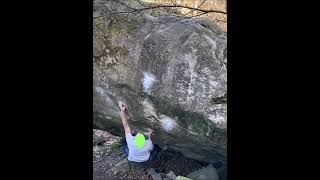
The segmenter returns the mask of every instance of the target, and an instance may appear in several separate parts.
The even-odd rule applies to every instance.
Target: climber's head
[[[135,145],[139,148],[142,148],[144,146],[145,142],[145,138],[143,134],[139,133],[137,133],[134,137],[134,141]]]

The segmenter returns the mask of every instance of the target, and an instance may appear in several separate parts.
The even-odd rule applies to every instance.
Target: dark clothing
[[[129,152],[129,150],[127,146],[127,143],[125,138],[121,138],[120,142],[122,151],[124,151],[122,152],[128,156]]]

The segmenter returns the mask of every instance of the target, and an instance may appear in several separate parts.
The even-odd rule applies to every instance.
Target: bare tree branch
[[[201,13],[190,17],[191,18],[203,15],[209,13],[207,12],[203,12],[205,13]]]
[[[132,11],[113,12],[106,14],[107,15],[121,14],[138,13],[142,11],[147,10],[159,8],[184,8],[193,10],[188,13],[184,15],[186,15],[192,12],[197,11],[203,12],[195,16],[190,16],[193,17],[200,16],[209,13],[218,13],[222,14],[227,15],[227,13],[223,11],[210,9],[208,10],[204,9],[200,9],[200,7],[204,4],[206,0],[202,0],[204,1],[197,7],[198,8],[181,5],[176,4],[172,5],[167,5],[163,4],[150,6],[145,7],[139,0],[136,0],[139,4],[143,6],[143,8],[138,9],[131,7],[125,3],[120,0],[110,0],[119,3],[124,6],[132,10]],[[101,17],[103,16],[98,16],[93,18],[94,19]]]
[[[202,0],[204,1],[197,7],[198,9],[203,5],[206,0]],[[187,15],[197,10],[192,10],[186,14],[183,15]]]
[[[226,20],[222,20],[216,19],[216,21],[222,22],[226,23],[227,21]]]
[[[208,13],[206,11],[205,13],[201,13],[193,16],[188,16],[182,17],[182,18],[172,22],[168,22],[171,23],[175,23],[186,19],[190,19],[194,17],[200,16]]]
[[[104,15],[109,15],[122,14],[127,14],[140,12],[137,10],[132,10],[134,11],[128,11],[118,12],[108,13]]]
[[[143,7],[145,7],[145,4],[144,6],[140,0],[135,0]]]
[[[119,3],[128,8],[134,10],[138,10],[134,8],[132,7],[131,7],[125,3],[122,2],[117,0],[111,0],[118,3]]]
[[[174,5],[178,5],[177,4],[175,1],[171,0],[171,1]]]
[[[211,9],[207,10],[203,9],[195,8],[187,6],[179,5],[159,5],[155,6],[152,6],[139,9],[137,9],[137,11],[141,11],[150,9],[161,8],[183,8],[195,10],[207,13],[218,13],[227,15],[227,13],[223,11],[215,10]]]
[[[122,2],[117,0],[113,0],[111,1],[117,2],[133,10],[134,11],[122,12],[120,13],[128,13],[139,12],[145,10],[153,9],[158,8],[184,8],[188,9],[195,10],[208,13],[218,13],[227,15],[227,13],[223,11],[210,9],[209,10],[197,8],[181,5],[176,4],[174,5],[168,5],[162,4],[154,6],[148,6],[143,8],[137,9],[133,8]],[[205,0],[201,3],[201,5],[203,4]]]

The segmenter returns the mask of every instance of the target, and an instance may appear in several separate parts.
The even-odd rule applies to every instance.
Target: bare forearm
[[[153,131],[151,131],[153,130],[149,128],[148,131],[148,137],[151,141],[151,135]]]
[[[126,116],[125,112],[121,112],[120,116],[121,116],[122,123],[126,134],[130,132],[130,130],[127,119],[127,114]]]
[[[130,129],[128,124],[127,117],[125,112],[126,108],[124,104],[121,102],[119,102],[119,114],[121,118],[125,133],[125,134],[130,133]]]
[[[121,118],[123,126],[128,126],[127,116],[124,111],[121,115]]]

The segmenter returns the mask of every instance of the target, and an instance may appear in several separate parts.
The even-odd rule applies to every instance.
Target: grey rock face
[[[191,158],[203,161],[212,162],[226,158],[227,150],[226,138],[227,128],[227,97],[226,34],[214,24],[205,18],[199,18],[185,19],[173,16],[152,16],[146,12],[138,14],[119,14],[111,16],[104,16],[94,19],[94,25],[93,50],[94,54],[93,61],[94,70],[93,79],[93,124],[95,128],[106,130],[114,134],[123,136],[123,127],[117,113],[117,102],[121,100],[127,104],[130,128],[134,130],[143,131],[147,128],[152,128],[154,132],[153,141],[168,144],[168,148],[178,151]],[[96,14],[102,14],[108,10],[96,5]],[[111,9],[115,7],[106,5],[104,8]]]

